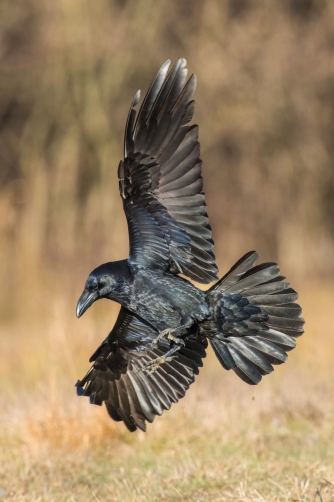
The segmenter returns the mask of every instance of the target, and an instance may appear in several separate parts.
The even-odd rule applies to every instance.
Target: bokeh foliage
[[[187,57],[190,71],[196,73],[199,80],[195,121],[199,123],[205,183],[219,266],[230,266],[243,252],[256,247],[264,259],[279,260],[288,273],[301,278],[328,274],[333,271],[334,209],[334,71],[333,60],[334,4],[329,0],[224,0],[192,0],[191,5],[187,1],[115,0],[84,1],[2,0],[0,7],[0,221],[1,243],[0,279],[8,286],[1,290],[1,310],[6,316],[15,315],[20,307],[15,301],[33,283],[36,290],[62,276],[62,284],[78,289],[89,269],[100,262],[127,256],[127,232],[118,193],[116,169],[122,155],[123,131],[129,104],[137,88],[145,90],[160,65],[168,58]]]

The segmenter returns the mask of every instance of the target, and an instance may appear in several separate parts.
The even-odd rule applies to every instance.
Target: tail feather
[[[240,293],[252,288],[260,284],[269,280],[274,279],[279,275],[279,267],[275,264],[268,263],[260,265],[251,270],[253,272],[250,274],[245,274],[237,283],[230,287],[224,290],[232,293],[236,292]]]
[[[211,345],[216,356],[221,365],[227,370],[234,369],[236,368],[236,364],[228,348],[225,344],[223,344],[218,340],[213,339],[211,340],[210,341]]]
[[[259,351],[255,343],[255,347],[253,347],[249,340],[244,338],[235,337],[233,340],[233,347],[239,351],[242,355],[246,357],[247,360],[252,362],[263,375],[271,373],[274,370],[271,364],[261,352],[261,347]]]
[[[291,303],[298,299],[298,293],[291,288],[289,288],[279,293],[263,295],[258,295],[247,296],[252,303],[256,305],[278,305],[286,303]]]
[[[222,278],[209,289],[209,291],[219,289],[220,291],[224,291],[231,286],[232,286],[255,264],[259,257],[259,254],[255,251],[251,251],[242,257]]]
[[[302,311],[300,306],[294,302],[299,296],[290,286],[289,282],[283,282],[285,277],[281,276],[279,266],[275,263],[266,263],[253,267],[259,255],[255,251],[248,253],[235,264],[230,271],[206,293],[212,316],[201,323],[201,331],[208,336],[212,347],[221,365],[227,370],[233,369],[238,376],[246,382],[253,385],[259,383],[263,375],[271,373],[274,365],[281,364],[287,360],[287,352],[293,349],[296,345],[295,339],[303,333],[304,318],[300,317]]]
[[[257,384],[261,381],[262,375],[257,366],[253,363],[252,363],[232,345],[229,349],[234,359],[236,364],[236,368],[233,368],[234,372],[243,380],[247,383],[252,385]]]
[[[291,350],[296,347],[296,343],[295,339],[285,334],[278,331],[272,329],[268,329],[268,330],[263,331],[261,336],[265,340],[271,341],[272,342],[277,346],[281,348],[286,352]]]
[[[286,282],[280,282],[284,280],[284,276],[279,276],[275,278],[275,282],[271,281],[264,284],[261,284],[252,288],[247,291],[248,295],[265,295],[269,294],[278,293],[290,288],[290,283]]]
[[[262,312],[263,312],[269,315],[275,316],[279,316],[290,317],[294,318],[299,315],[300,315],[302,310],[300,306],[296,304],[292,303],[288,303],[281,306],[273,305],[263,305],[261,308]]]

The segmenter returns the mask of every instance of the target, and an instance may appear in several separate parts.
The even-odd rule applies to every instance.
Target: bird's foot
[[[186,326],[181,326],[174,329],[167,329],[163,331],[153,340],[152,344],[152,348],[157,348],[159,341],[165,339],[170,341],[171,348],[161,357],[158,357],[143,366],[142,370],[149,374],[153,373],[164,363],[172,361],[174,358],[173,354],[178,351],[186,345],[183,339],[175,336],[174,337],[173,333],[186,329]]]
[[[157,347],[159,343],[159,341],[165,339],[171,341],[172,341],[177,345],[181,347],[185,346],[185,343],[183,339],[175,336],[172,334],[175,332],[180,331],[184,329],[184,327],[183,326],[175,329],[167,329],[159,333],[159,335],[154,339],[152,343],[152,347]]]
[[[148,363],[143,366],[142,369],[144,371],[149,375],[153,373],[163,364],[167,362],[169,362],[173,360],[175,356],[162,356],[164,357],[159,357]]]

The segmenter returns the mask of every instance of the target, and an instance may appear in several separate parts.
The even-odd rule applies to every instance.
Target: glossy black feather
[[[129,262],[144,267],[155,267],[183,274],[202,283],[212,282],[217,279],[217,269],[215,262],[211,229],[208,223],[205,200],[203,192],[202,168],[197,126],[186,126],[193,116],[194,106],[192,98],[196,85],[196,80],[193,75],[184,86],[187,73],[185,60],[181,58],[167,75],[169,61],[163,65],[145,97],[136,121],[134,108],[138,102],[138,93],[131,106],[125,133],[125,160],[119,166],[120,190],[129,227],[130,251]],[[206,254],[200,254],[202,246],[193,236],[204,239]],[[177,208],[182,208],[181,213]]]
[[[169,344],[163,341],[158,348],[151,349],[151,344],[157,334],[156,330],[141,319],[122,307],[117,321],[112,331],[91,358],[94,364],[85,377],[76,384],[79,395],[90,396],[92,404],[100,405],[105,402],[109,414],[114,420],[123,421],[129,430],[146,429],[145,421],[152,422],[156,415],[161,415],[165,409],[169,409],[172,403],[182,398],[198,373],[198,369],[202,364],[202,360],[206,355],[207,342],[202,336],[190,336],[185,345],[172,361],[164,364],[153,374],[149,375],[141,370],[144,364],[168,352]]]
[[[239,377],[250,384],[257,384],[261,379],[263,375],[271,373],[273,369],[272,364],[282,364],[288,358],[286,353],[294,348],[296,344],[294,338],[300,336],[303,331],[304,319],[300,317],[301,307],[294,302],[298,296],[296,292],[290,288],[289,283],[284,283],[278,265],[273,263],[266,263],[253,267],[258,257],[257,252],[250,252],[245,255],[231,270],[208,291],[207,297],[210,304],[211,316],[201,323],[201,332],[209,337],[212,347],[220,362],[225,369],[233,369]]]
[[[162,66],[150,87],[137,113],[140,96],[139,90],[131,105],[127,120],[124,141],[124,159],[118,166],[119,187],[128,224],[130,251],[128,259],[103,264],[91,272],[77,306],[78,318],[99,298],[108,298],[122,305],[115,327],[90,358],[92,366],[83,379],[76,383],[78,395],[89,397],[91,403],[101,406],[104,402],[111,419],[123,422],[130,431],[146,430],[146,426],[184,396],[202,366],[209,340],[219,363],[227,370],[233,370],[242,380],[251,385],[259,384],[263,376],[273,371],[273,366],[285,363],[288,352],[296,346],[295,339],[303,333],[304,322],[299,305],[295,303],[298,295],[284,279],[276,263],[255,264],[259,256],[255,251],[247,253],[219,280],[205,292],[177,274],[182,274],[201,283],[209,283],[217,279],[213,240],[205,203],[197,125],[188,125],[192,119],[195,107],[193,96],[196,86],[196,78],[193,74],[187,82],[186,60],[180,58],[168,74],[169,60]],[[169,336],[153,343],[162,331]]]

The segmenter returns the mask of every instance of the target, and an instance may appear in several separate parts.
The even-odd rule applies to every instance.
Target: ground
[[[322,287],[306,283],[302,288],[300,300],[307,321],[305,334],[289,357],[288,363],[279,367],[256,387],[248,386],[219,366],[210,352],[200,375],[183,400],[148,426],[148,432],[129,433],[123,425],[111,421],[104,408],[90,405],[87,399],[76,397],[73,384],[88,367],[87,360],[97,341],[94,329],[99,331],[99,324],[87,315],[86,322],[76,323],[60,306],[44,336],[40,327],[27,338],[21,328],[3,327],[0,338],[3,361],[1,369],[0,464],[0,500],[9,501],[161,501],[306,501],[327,502],[334,501],[334,398],[332,361],[334,349],[334,340],[331,316],[332,286]]]

